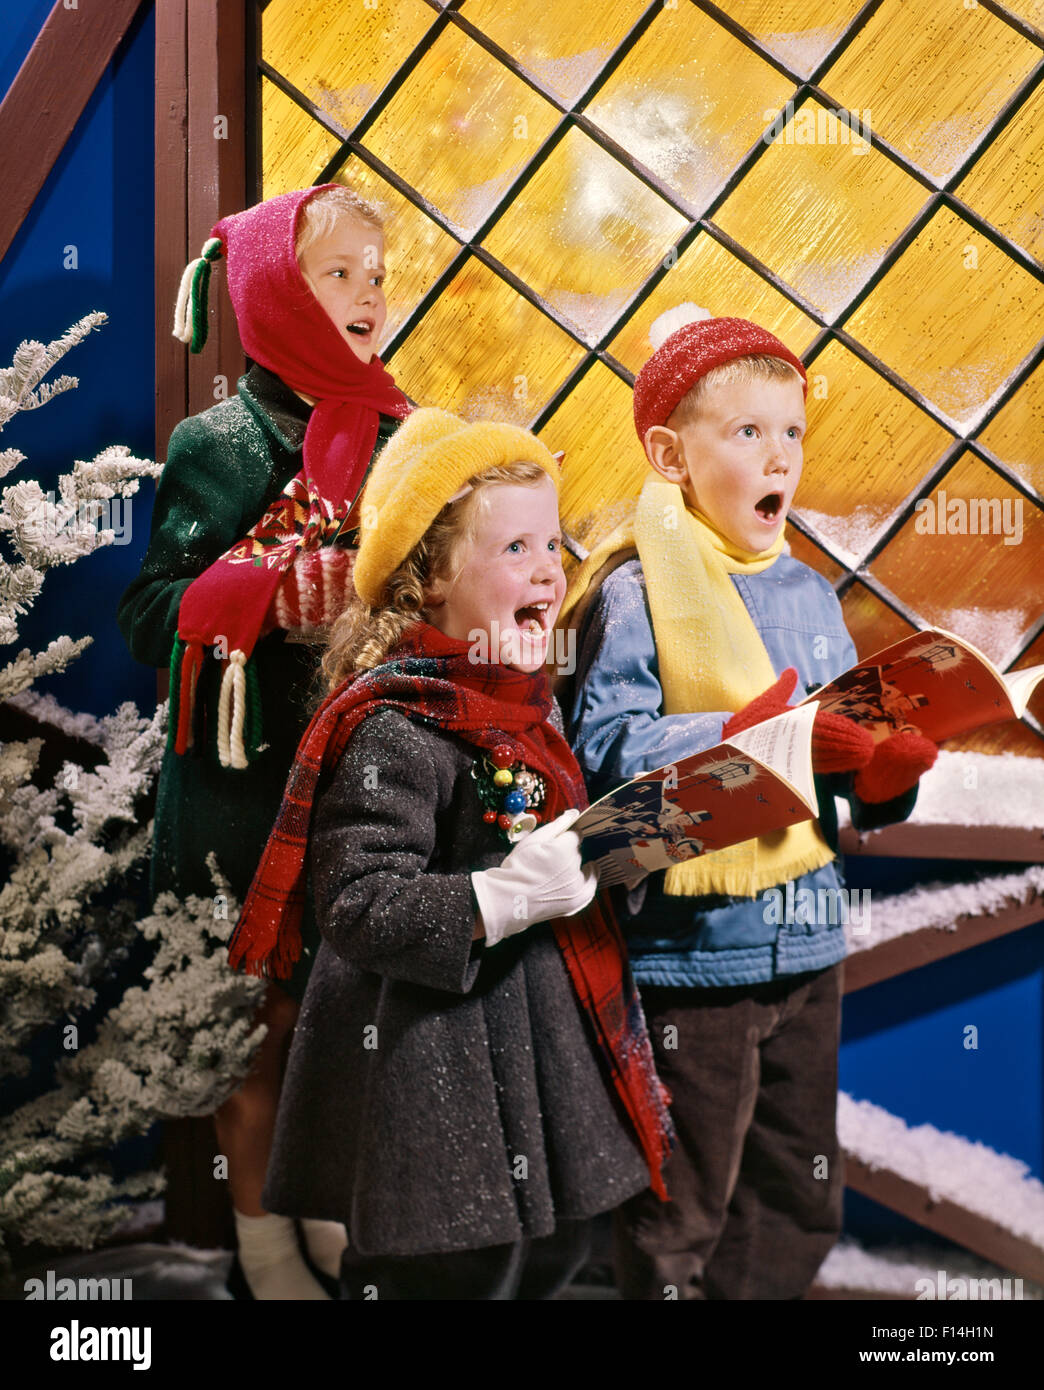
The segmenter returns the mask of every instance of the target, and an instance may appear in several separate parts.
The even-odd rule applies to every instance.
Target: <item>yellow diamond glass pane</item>
[[[700,233],[668,274],[657,286],[609,346],[613,355],[636,375],[653,351],[647,337],[650,325],[664,311],[689,300],[707,309],[716,317],[745,317],[768,328],[800,355],[819,331],[816,324],[781,295],[772,285],[746,266],[707,233]]]
[[[1044,35],[1044,0],[1004,0],[1004,8],[1031,25]]]
[[[861,0],[834,0],[833,4],[819,0],[744,0],[741,5],[724,6],[736,20],[791,70],[802,77],[808,77],[840,38],[861,7]]]
[[[957,190],[958,196],[986,219],[1039,259],[1044,259],[1044,88],[1038,88],[993,143],[978,159]]]
[[[475,231],[554,126],[556,112],[520,80],[452,25],[433,44],[365,137],[366,146],[438,207],[467,236]]]
[[[694,207],[701,210],[762,133],[772,116],[794,92],[791,83],[704,13],[688,4],[663,10],[585,111],[604,131]]]
[[[625,304],[688,225],[684,218],[581,132],[575,128],[568,133],[513,202],[510,213],[499,221],[485,242],[486,248],[572,322],[587,340],[593,342],[606,332]]]
[[[940,182],[956,169],[1007,100],[1040,58],[1040,51],[982,5],[940,4],[938,0],[886,0],[822,79],[820,86],[845,107],[869,113],[871,128]]]
[[[358,158],[353,156],[337,172],[335,180],[351,188],[380,208],[385,225],[385,262],[387,273],[385,287],[388,315],[383,341],[387,342],[420,299],[447,267],[459,248],[454,240]]]
[[[590,549],[630,510],[647,472],[645,457],[633,428],[632,393],[628,385],[601,363],[594,364],[539,433],[552,452],[565,451],[560,507],[564,527]]]
[[[844,575],[845,570],[835,559],[795,527],[788,522],[785,527],[786,538],[793,557],[815,570],[833,583]]]
[[[394,358],[393,368],[399,386],[421,404],[443,407],[470,418],[504,419],[525,425],[534,417],[584,352],[548,319],[478,261],[472,260],[452,281]]]
[[[900,232],[906,227],[925,201],[925,190],[882,154],[870,149],[860,130],[848,128],[823,106],[810,101],[798,108],[748,174],[715,214],[713,221],[830,318],[837,314],[856,294]]]
[[[1014,664],[1013,669],[1022,669],[1036,665],[1044,665],[1044,632],[1027,648],[1024,653]],[[1027,709],[1039,722],[1044,723],[1044,681],[1037,688],[1030,700]]]
[[[403,60],[435,20],[435,13],[420,0],[396,0],[367,7],[364,3],[339,4],[324,0],[270,0],[262,14],[262,52],[265,60],[348,132],[355,126]]]
[[[890,608],[863,584],[857,581],[849,589],[841,601],[845,625],[855,644],[859,660],[863,660],[885,647],[910,635],[915,630],[908,622]]]
[[[979,728],[961,738],[950,738],[946,748],[979,753],[1017,753],[1024,758],[1044,758],[1044,740],[1025,723],[1009,720],[1002,724],[987,724],[986,728]],[[1012,670],[1019,670],[1026,666],[1044,666],[1044,634],[1040,635],[1012,666]],[[1034,692],[1027,707],[1035,719],[1044,723],[1044,684],[1040,684]]]
[[[809,368],[808,419],[804,469],[794,508],[853,568],[867,552],[877,536],[949,444],[952,437],[871,368],[836,341],[829,344]]]
[[[1038,366],[979,437],[981,443],[1040,493],[1044,496],[1044,366]]]
[[[931,506],[920,507],[869,568],[874,575],[926,619],[974,642],[995,662],[1008,661],[1040,616],[1044,600],[1044,580],[1039,559],[1044,550],[1044,512],[1021,496],[995,472],[969,454],[963,454],[930,497]]]
[[[1044,740],[1025,722],[1007,721],[993,725],[989,725],[946,743],[948,750],[973,751],[987,754],[1014,753],[1021,756],[1044,758]],[[1010,669],[1015,669],[1044,664],[1044,634],[1036,639]],[[1039,685],[1030,700],[1027,711],[1040,722],[1044,722],[1044,685]]]
[[[963,428],[970,427],[993,395],[1036,344],[1044,308],[1044,286],[948,208],[942,208],[933,218],[845,325],[846,329]]]
[[[340,146],[340,141],[328,132],[269,80],[263,77],[261,87],[261,119],[263,196],[267,198],[313,184]]]
[[[1023,722],[1008,721],[981,728],[969,734],[947,741],[942,745],[947,751],[974,752],[988,755],[1013,754],[1024,757],[1044,758],[1044,742]]]
[[[571,104],[587,87],[646,8],[645,0],[610,0],[597,4],[561,5],[540,3],[518,4],[495,0],[467,0],[461,14],[513,57],[546,88],[555,93],[564,104]]]

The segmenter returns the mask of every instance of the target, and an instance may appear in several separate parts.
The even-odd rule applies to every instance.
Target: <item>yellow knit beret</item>
[[[558,489],[560,477],[559,463],[542,442],[526,430],[510,424],[484,421],[470,424],[448,412],[427,407],[411,413],[376,458],[361,500],[360,543],[353,571],[355,589],[360,598],[371,607],[380,603],[385,582],[421,539],[450,498],[472,479],[490,468],[526,460],[543,468]]]

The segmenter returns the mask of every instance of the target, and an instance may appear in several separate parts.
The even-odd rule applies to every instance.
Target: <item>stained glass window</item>
[[[630,382],[650,353],[647,330],[659,312],[684,300],[763,323],[804,357],[810,375],[805,473],[787,531],[793,552],[834,584],[862,655],[929,621],[954,629],[1012,667],[1044,658],[1044,355],[1039,328],[1044,310],[1044,11],[1039,0],[940,6],[936,0],[731,0],[555,6],[536,0],[371,0],[272,0],[262,8],[258,118],[260,197],[319,180],[341,179],[381,204],[386,216],[389,316],[382,356],[417,402],[525,423],[564,455],[563,520],[579,545],[590,544],[622,517],[640,488],[646,464],[631,422]],[[1018,736],[1020,751],[1044,752],[1038,700]],[[972,514],[993,530],[968,530]]]

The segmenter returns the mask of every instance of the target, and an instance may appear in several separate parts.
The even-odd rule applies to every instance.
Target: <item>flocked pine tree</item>
[[[28,1241],[88,1248],[128,1219],[127,1203],[162,1191],[162,1174],[150,1171],[117,1181],[108,1158],[115,1143],[146,1132],[158,1118],[210,1114],[239,1083],[264,1032],[250,1022],[264,985],[229,971],[224,950],[236,909],[214,863],[214,900],[159,898],[146,918],[136,921],[137,897],[151,841],[151,825],[141,825],[141,808],[160,767],[167,707],[146,719],[129,703],[104,719],[72,714],[32,689],[39,677],[62,671],[92,640],[62,635],[38,653],[23,649],[0,668],[0,699],[94,745],[93,767],[67,762],[52,780],[38,774],[42,738],[0,743],[0,856],[8,873],[0,894],[0,1078],[29,1073],[28,1048],[49,1029],[61,1053],[48,1089],[2,1117],[0,1125],[0,1247]],[[17,642],[19,620],[36,601],[50,567],[73,562],[114,541],[115,532],[104,525],[114,499],[127,499],[161,467],[113,445],[60,478],[57,492],[45,494],[36,481],[19,481],[0,492],[0,646]],[[0,430],[16,412],[38,407],[77,384],[73,377],[43,378],[67,352],[106,320],[93,312],[49,345],[24,341],[0,376]],[[139,935],[156,945],[152,964],[94,1026],[85,1017]],[[0,478],[24,461],[18,449],[0,450]]]

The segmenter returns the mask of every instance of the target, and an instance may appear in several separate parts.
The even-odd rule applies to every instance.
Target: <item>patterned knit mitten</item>
[[[795,668],[787,667],[775,683],[730,717],[723,727],[723,742],[733,735],[784,712],[797,683],[798,674]]]
[[[283,574],[266,616],[264,631],[280,628],[292,633],[310,634],[330,626],[355,595],[351,577],[355,553],[341,547],[328,545],[323,547],[299,552],[291,568]]]
[[[853,785],[855,793],[863,802],[874,804],[890,801],[911,789],[923,773],[929,770],[936,760],[938,749],[934,743],[915,729],[909,728],[895,733],[877,745],[872,759],[868,765],[856,774]]]

